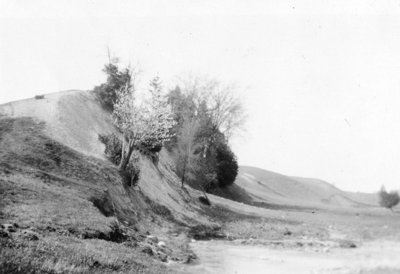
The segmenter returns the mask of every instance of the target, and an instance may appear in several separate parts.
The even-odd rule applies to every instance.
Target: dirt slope
[[[38,121],[44,122],[44,133],[50,138],[87,156],[93,157],[98,159],[105,160],[104,150],[104,146],[99,140],[99,134],[108,134],[116,131],[112,123],[110,114],[103,110],[93,94],[87,91],[72,90],[57,93],[53,93],[45,95],[44,99],[37,99],[33,98],[0,105],[0,115],[16,118],[19,117],[31,117]],[[196,202],[187,203],[192,198],[179,188],[179,183],[169,164],[167,154],[162,151],[158,167],[145,157],[141,158],[141,177],[138,186],[142,193],[155,202],[167,207],[172,211],[174,216],[180,221],[189,220],[194,220],[207,222],[207,219],[198,214],[199,206]]]
[[[67,91],[47,95],[42,99],[29,99],[0,105],[0,273],[168,273],[167,266],[161,262],[174,261],[184,262],[190,259],[191,254],[187,247],[187,232],[198,226],[212,229],[219,226],[205,213],[207,207],[199,202],[200,192],[190,189],[181,189],[179,181],[172,169],[167,153],[161,152],[157,165],[143,155],[140,160],[141,176],[137,186],[128,186],[120,175],[118,168],[105,158],[103,145],[99,140],[99,135],[116,132],[109,113],[104,111],[93,94],[85,91]],[[156,240],[148,240],[147,234],[157,235]],[[160,241],[166,243],[167,247],[157,245]]]

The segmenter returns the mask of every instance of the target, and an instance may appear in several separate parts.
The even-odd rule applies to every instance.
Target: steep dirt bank
[[[157,167],[145,157],[141,161],[143,173],[138,186],[129,188],[123,181],[116,167],[106,160],[83,154],[50,138],[46,133],[44,123],[30,118],[12,118],[2,117],[0,123],[0,221],[3,226],[0,230],[1,251],[0,273],[54,273],[63,272],[86,273],[117,272],[164,273],[169,270],[163,262],[174,261],[183,263],[192,260],[193,256],[187,246],[187,234],[191,227],[202,225],[208,227],[214,225],[204,216],[199,216],[203,208],[197,198],[199,194],[194,191],[185,191],[177,187],[174,192],[174,177],[162,157]],[[152,195],[146,195],[151,191],[156,192]]]
[[[91,273],[128,271],[148,273],[164,273],[168,269],[160,262],[171,260],[183,262],[191,256],[186,246],[187,240],[182,225],[176,225],[184,221],[188,227],[200,222],[188,218],[178,221],[168,208],[150,199],[140,190],[127,188],[120,177],[117,169],[107,161],[84,155],[51,139],[43,133],[44,125],[29,118],[1,118],[0,123],[0,208],[1,238],[0,273],[56,273],[60,272]],[[158,239],[149,235],[157,235]],[[165,243],[159,245],[160,240]]]
[[[0,115],[13,118],[26,117],[31,117],[37,122],[42,123],[42,131],[43,135],[73,150],[78,151],[85,156],[100,160],[106,160],[104,153],[104,145],[99,139],[99,135],[117,133],[112,123],[110,114],[103,109],[92,92],[72,90],[63,92],[49,94],[39,101],[34,98],[0,105]],[[167,153],[163,151],[160,155],[160,160],[156,166],[148,158],[142,157],[140,162],[141,168],[141,175],[138,187],[142,193],[153,201],[167,207],[179,221],[194,220],[201,222],[209,222],[206,218],[197,213],[201,208],[197,201],[191,199],[198,195],[196,191],[185,191],[180,188],[179,180],[174,173]],[[24,140],[19,138],[15,145]],[[134,193],[133,189],[126,189]]]

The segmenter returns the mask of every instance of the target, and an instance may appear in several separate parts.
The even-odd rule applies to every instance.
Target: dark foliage
[[[219,226],[218,226],[197,225],[192,227],[191,227],[189,231],[189,235],[193,238],[197,240],[221,239],[222,239],[226,237],[226,235],[221,231],[221,227]]]
[[[159,142],[155,139],[149,138],[140,144],[140,149],[143,153],[148,154],[152,154],[160,152],[163,146],[161,142]]]
[[[201,196],[198,198],[201,203],[205,205],[210,206],[211,204],[210,200],[208,198]]]
[[[110,63],[104,66],[103,72],[108,76],[106,82],[94,88],[94,91],[97,95],[103,107],[108,110],[112,112],[114,103],[117,97],[116,92],[124,88],[132,88],[131,79],[132,81],[131,71],[127,68],[123,70],[119,69],[116,63]]]
[[[131,186],[135,186],[138,182],[140,178],[140,169],[139,165],[131,160],[130,160],[125,170],[120,170],[120,174],[123,178],[125,184],[130,187]]]
[[[226,137],[212,121],[210,114],[210,109],[205,101],[199,101],[194,93],[183,93],[180,88],[177,87],[168,93],[168,100],[173,110],[177,122],[172,131],[175,135],[167,145],[167,149],[182,157],[175,157],[178,176],[186,181],[191,187],[202,189],[208,192],[219,187],[222,188],[230,185],[234,182],[238,172],[238,166],[236,157],[226,141]],[[188,121],[196,125],[192,130],[191,134],[187,134],[187,130],[186,126]],[[182,176],[182,170],[190,170],[190,176]],[[191,165],[188,169],[185,164],[190,156],[191,160]],[[189,139],[192,150],[188,150],[188,145],[184,145]],[[186,162],[180,158],[186,159]]]
[[[37,100],[43,99],[46,97],[43,95],[35,95],[34,99],[35,98]]]
[[[391,193],[386,192],[385,188],[383,186],[381,190],[379,193],[379,202],[381,206],[386,208],[391,209],[398,204],[399,204],[400,200],[400,198],[398,192],[394,191],[390,192]]]
[[[219,143],[216,149],[217,177],[219,187],[225,187],[234,183],[235,180],[238,173],[238,165],[235,154],[231,150],[229,146],[225,143]]]
[[[95,207],[99,209],[99,210],[104,216],[109,217],[115,215],[114,208],[114,207],[111,200],[109,195],[108,192],[105,192],[101,194],[103,195],[94,196],[89,199],[93,204]]]
[[[122,142],[119,137],[115,134],[112,134],[108,135],[99,135],[99,140],[103,143],[105,144],[105,153],[108,159],[112,162],[117,165],[120,163],[122,150]]]

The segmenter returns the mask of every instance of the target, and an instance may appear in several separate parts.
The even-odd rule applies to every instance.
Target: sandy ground
[[[279,249],[262,246],[247,246],[235,245],[229,242],[223,241],[199,241],[201,242],[191,243],[191,247],[199,257],[199,264],[185,266],[181,270],[186,273],[225,273],[230,274],[251,273],[255,274],[260,273],[288,274],[292,273],[301,274],[312,274],[327,273],[331,274],[370,273],[400,273],[400,262],[399,258],[400,250],[400,242],[376,241],[363,244],[360,248],[351,249],[335,248],[323,251],[311,250]]]

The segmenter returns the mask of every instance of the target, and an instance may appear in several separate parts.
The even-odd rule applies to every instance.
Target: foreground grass
[[[36,241],[28,241],[19,239],[2,241],[2,248],[0,252],[0,273],[167,273],[167,267],[161,263],[154,261],[149,265],[150,258],[136,249],[128,247],[124,245],[97,239],[87,240],[78,239],[70,237],[56,236],[49,236]]]

